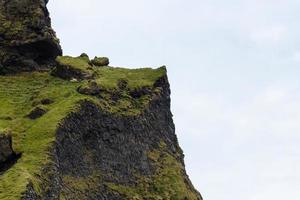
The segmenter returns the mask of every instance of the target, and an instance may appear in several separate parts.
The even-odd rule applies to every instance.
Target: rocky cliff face
[[[109,67],[107,58],[105,64],[95,64],[100,58],[90,60],[86,54],[76,57],[55,57],[61,53],[59,45],[50,26],[49,15],[45,6],[47,2],[31,0],[11,1],[0,0],[1,41],[1,68],[3,73],[18,73],[10,76],[0,76],[0,133],[10,132],[10,136],[0,134],[0,200],[7,200],[97,200],[164,200],[202,200],[201,196],[193,186],[186,174],[182,151],[178,144],[170,108],[170,89],[165,67],[154,69],[129,69]],[[14,24],[19,20],[21,26],[16,30],[4,23]],[[23,71],[32,71],[28,73],[19,73]]]
[[[48,11],[46,5],[48,1],[44,0],[0,0],[0,74],[22,71],[30,71],[47,67],[52,64],[56,56],[63,54],[57,39],[55,33],[52,29]]]
[[[170,93],[167,78],[163,76],[155,82],[155,87],[162,87],[162,92],[153,98],[146,109],[138,116],[122,116],[109,113],[102,110],[95,104],[89,101],[81,101],[79,110],[71,114],[64,119],[56,132],[56,139],[51,152],[51,156],[54,163],[44,169],[46,174],[42,189],[38,195],[33,187],[29,187],[23,198],[24,200],[39,199],[107,199],[111,200],[132,199],[176,199],[181,200],[190,199],[201,200],[200,194],[194,188],[185,172],[182,152],[178,144],[170,109]]]

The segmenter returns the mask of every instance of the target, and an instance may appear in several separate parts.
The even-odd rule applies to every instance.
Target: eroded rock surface
[[[49,67],[54,61],[57,56],[62,54],[62,51],[55,33],[51,27],[51,22],[46,5],[49,0],[0,0],[0,74],[12,73],[22,71],[30,71]]]

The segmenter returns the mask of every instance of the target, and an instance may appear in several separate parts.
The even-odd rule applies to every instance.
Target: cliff
[[[1,64],[2,73],[0,80],[0,200],[57,200],[61,199],[71,200],[76,199],[81,200],[104,199],[102,200],[143,199],[202,200],[201,196],[194,188],[185,171],[183,153],[178,143],[170,109],[170,88],[165,67],[155,68],[128,69],[108,66],[109,62],[108,58],[97,58],[90,60],[86,54],[76,57],[62,56],[58,41],[50,24],[50,20],[45,1],[24,0],[14,1],[0,0],[0,36],[6,39],[0,40],[1,55],[9,55],[9,62],[2,57]],[[29,18],[36,16],[36,12],[40,14],[36,18],[42,21],[39,29],[28,28],[32,22]],[[16,23],[13,17],[20,19],[22,26],[14,33],[6,23]],[[46,37],[39,37],[47,32],[51,33]],[[22,14],[22,9],[31,11]],[[32,40],[27,40],[32,31]],[[27,61],[35,66],[26,65]]]
[[[57,56],[62,54],[58,39],[56,37],[55,33],[51,27],[51,23],[48,11],[46,7],[48,0],[0,0],[0,74],[10,73],[20,71],[29,71],[46,68],[53,63],[53,61]]]

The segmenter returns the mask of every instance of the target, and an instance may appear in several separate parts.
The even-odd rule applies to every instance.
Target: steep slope
[[[185,171],[182,151],[179,147],[170,110],[170,89],[165,67],[155,68],[128,69],[108,66],[109,58],[97,57],[91,61],[85,53],[78,57],[60,56],[62,52],[54,32],[51,27],[49,15],[46,6],[47,0],[0,0],[0,162],[0,200],[7,200],[115,200],[127,199],[143,200],[202,200],[201,196],[192,185]]]
[[[95,82],[100,89],[98,94],[88,95],[78,93],[78,89],[88,85],[92,80],[84,80],[80,82],[73,82],[53,77],[47,72],[22,73],[22,74],[0,77],[0,99],[3,104],[0,108],[0,131],[12,134],[15,152],[22,152],[22,156],[14,166],[0,176],[0,199],[145,199],[200,199],[200,195],[194,189],[185,173],[182,153],[178,145],[170,111],[170,91],[164,67],[154,70],[148,68],[132,70],[119,68],[103,67],[92,67]],[[37,108],[45,110],[45,114],[36,119],[32,119],[27,116]]]

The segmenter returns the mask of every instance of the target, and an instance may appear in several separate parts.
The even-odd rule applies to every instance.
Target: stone
[[[41,117],[48,112],[47,111],[47,110],[44,109],[40,107],[36,107],[31,111],[30,112],[27,116],[29,118],[33,120]]]
[[[38,70],[50,67],[57,56],[62,54],[62,51],[55,33],[51,27],[51,22],[46,5],[48,1],[44,0],[0,0],[0,74],[14,73],[22,71],[27,71]]]
[[[95,66],[101,67],[102,66],[108,66],[109,64],[109,58],[105,57],[95,57],[95,58],[91,60],[91,64]]]
[[[3,165],[15,156],[15,154],[12,148],[12,137],[10,135],[0,134],[0,167],[1,169]]]

